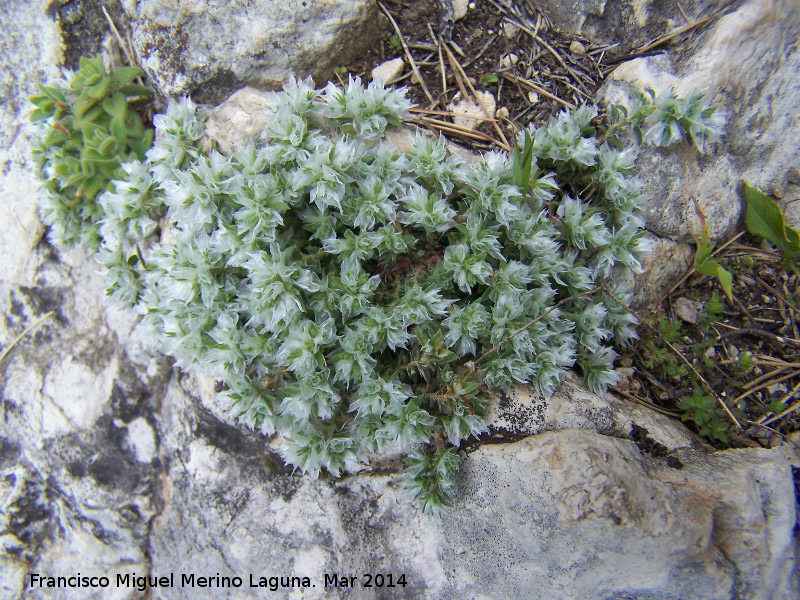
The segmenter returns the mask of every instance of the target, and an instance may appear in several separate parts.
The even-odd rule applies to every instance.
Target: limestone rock
[[[519,589],[536,598],[792,598],[798,591],[797,575],[792,573],[798,547],[790,531],[796,517],[790,505],[778,509],[771,500],[791,494],[788,471],[786,451],[750,450],[711,454],[687,450],[680,452],[683,470],[664,468],[643,457],[632,442],[585,431],[565,430],[542,433],[513,444],[485,445],[463,461],[461,498],[455,511],[441,524],[448,547],[469,548],[465,554],[445,558],[450,571],[466,584],[459,593],[496,600],[519,597]],[[492,514],[499,505],[504,516],[499,523]],[[781,468],[771,462],[780,454]]]
[[[469,4],[470,4],[469,0],[454,0],[452,1],[454,16],[454,20],[457,21],[465,17],[470,7]]]
[[[323,573],[356,574],[379,571],[406,574],[407,586],[386,597],[430,599],[481,598],[496,600],[518,598],[520,588],[539,598],[694,597],[691,590],[700,590],[703,598],[790,598],[799,585],[795,574],[794,501],[790,464],[794,459],[787,450],[739,450],[707,455],[705,448],[677,422],[613,398],[600,399],[569,380],[551,400],[538,399],[520,388],[514,392],[523,403],[540,404],[544,420],[540,422],[534,407],[528,432],[538,433],[519,442],[482,446],[462,459],[457,506],[442,521],[422,516],[399,490],[393,475],[355,476],[314,482],[290,472],[271,457],[264,437],[242,432],[219,421],[176,386],[171,386],[158,417],[166,434],[162,439],[169,489],[163,496],[163,511],[155,518],[151,543],[154,573],[177,571],[187,562],[212,572],[271,574],[291,571],[308,576],[316,588],[302,590],[308,598],[346,598],[345,589],[322,590]],[[625,425],[635,421],[678,455],[685,466],[681,471],[668,468],[663,460],[643,456],[632,442],[606,434],[621,435]],[[189,590],[170,590],[154,598],[191,598]],[[208,598],[228,598],[226,590],[209,590]],[[241,589],[241,598],[258,597]],[[624,571],[608,566],[626,563]]]
[[[561,0],[540,0],[537,5],[549,19],[556,30],[568,35],[581,35],[598,44],[616,45],[610,52],[625,54],[687,24],[681,12],[675,4],[658,0],[572,0],[568,2]],[[742,4],[742,0],[689,0],[679,3],[690,20],[699,19],[713,13],[727,12]]]
[[[496,100],[491,92],[478,90],[476,100],[468,99],[460,99],[456,102],[447,105],[447,109],[452,112],[458,114],[453,119],[454,124],[470,129],[474,129],[480,124],[488,118],[494,118],[496,105]]]
[[[231,155],[235,149],[243,148],[256,142],[267,125],[266,111],[271,93],[261,91],[251,87],[246,87],[234,93],[224,102],[211,111],[206,121],[205,136],[216,143],[220,151],[227,155]]]
[[[131,20],[133,45],[143,67],[162,94],[173,97],[192,93],[197,100],[207,102],[222,100],[234,90],[249,84],[264,87],[280,84],[291,75],[302,76],[312,75],[323,81],[337,67],[356,56],[368,41],[374,24],[375,4],[366,0],[331,0],[326,2],[262,0],[258,2],[243,0],[144,0],[138,2],[123,0]]]
[[[372,69],[371,76],[373,80],[382,79],[385,85],[388,85],[392,83],[401,76],[405,67],[405,63],[402,57],[400,57],[384,62]]]
[[[798,164],[796,139],[800,133],[800,124],[795,117],[800,111],[800,52],[785,41],[800,36],[800,10],[795,2],[784,0],[751,0],[723,17],[689,49],[682,49],[681,54],[636,59],[620,66],[599,94],[607,102],[618,102],[626,96],[628,85],[665,91],[672,87],[682,97],[693,91],[706,92],[727,114],[725,142],[704,155],[687,148],[677,150],[644,149],[639,158],[638,175],[643,183],[647,228],[660,236],[687,242],[702,232],[695,205],[703,212],[711,239],[720,239],[731,235],[741,223],[744,208],[739,189],[741,179],[779,198],[790,224],[800,223],[800,187],[794,174]]]
[[[60,75],[57,65],[62,60],[58,26],[52,21],[43,17],[44,3],[10,0],[4,13],[14,18],[4,17],[4,27],[0,34],[0,41],[4,50],[2,61],[10,67],[0,71],[0,94],[4,99],[0,113],[0,186],[3,192],[3,217],[0,221],[0,236],[4,248],[3,261],[4,267],[0,272],[0,282],[15,280],[24,268],[25,262],[33,249],[40,241],[43,231],[37,215],[36,203],[31,201],[38,194],[38,184],[34,174],[34,165],[30,155],[30,145],[35,129],[27,118],[29,111],[28,96],[37,93],[36,84]]]
[[[601,397],[583,388],[578,377],[569,373],[560,387],[549,398],[527,386],[514,385],[509,391],[495,394],[491,400],[486,418],[489,429],[486,439],[518,439],[548,431],[568,429],[581,429],[607,435],[630,435],[633,423],[648,430],[651,438],[667,447],[671,451],[681,448],[709,448],[703,441],[674,420],[639,405],[634,405],[610,392]]]
[[[176,588],[148,590],[153,600],[195,599],[199,590],[179,585],[182,572],[243,578],[241,588],[206,588],[204,599],[263,598],[265,589],[249,588],[249,580],[290,574],[308,578],[315,588],[275,590],[271,598],[313,598],[516,599],[523,593],[537,598],[689,598],[781,600],[798,597],[796,510],[791,469],[798,459],[784,448],[711,452],[679,423],[608,395],[598,398],[570,379],[549,399],[518,388],[492,406],[490,437],[508,443],[478,445],[462,458],[457,505],[442,521],[427,517],[401,491],[391,464],[384,473],[313,481],[288,470],[272,451],[270,438],[231,426],[214,404],[215,381],[174,370],[136,315],[106,304],[96,266],[80,251],[59,253],[41,239],[32,200],[33,167],[26,157],[30,143],[24,98],[51,69],[59,42],[40,5],[17,2],[13,19],[0,28],[0,40],[16,69],[4,69],[9,98],[2,116],[4,214],[16,216],[0,238],[0,253],[7,258],[0,283],[0,343],[4,347],[39,316],[55,311],[40,327],[20,341],[0,364],[0,598],[134,599],[142,596],[134,587],[116,586],[115,574],[176,575]],[[260,126],[241,116],[262,103],[260,93],[244,91],[234,103],[213,112],[231,147],[258,134]],[[107,590],[29,590],[26,573],[69,574],[103,573],[115,581]],[[636,422],[686,465],[679,471],[642,452],[624,436]],[[396,588],[324,588],[324,574],[354,575],[362,585],[364,573],[394,574]]]

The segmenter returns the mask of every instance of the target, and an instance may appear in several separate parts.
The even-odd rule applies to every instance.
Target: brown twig
[[[664,44],[677,36],[687,32],[703,24],[713,18],[716,15],[709,15],[709,16],[693,21],[650,43],[641,48],[635,55],[645,53],[655,48]]]
[[[648,408],[665,415],[673,417],[681,417],[680,413],[673,412],[663,408],[651,402],[648,402],[615,386],[609,386],[610,390],[647,407]]]
[[[736,296],[732,296],[733,300],[739,307],[743,312],[753,327],[757,328],[757,324],[747,308],[744,305]]]
[[[507,73],[500,73],[503,78],[528,88],[549,98],[556,101],[570,109],[576,109],[575,105],[570,103],[547,91],[543,88],[532,82]]]
[[[733,401],[734,404],[740,401],[754,393],[772,385],[779,383],[787,379],[789,379],[800,374],[800,370],[798,370],[777,379],[765,382],[759,385],[736,397]]]
[[[779,292],[774,288],[765,282],[756,275],[755,278],[758,282],[769,290],[779,298],[782,302],[793,310],[800,316],[800,310],[795,305],[791,303]]]
[[[52,309],[26,328],[0,353],[0,363],[6,357],[19,341],[44,322],[48,318],[56,312]]]
[[[501,148],[504,148],[503,144],[499,141],[481,132],[473,130],[450,123],[425,117],[421,117],[419,121],[411,121],[411,122],[423,125],[434,127],[439,130],[464,136],[477,140],[484,141],[494,144]]]
[[[531,31],[527,26],[519,22],[507,18],[507,20],[524,31],[536,41],[546,48],[555,58],[564,69],[571,75],[578,85],[587,95],[591,95],[591,92],[586,88],[581,80],[577,75],[564,61],[557,51],[538,35],[538,32]]]
[[[440,43],[444,48],[453,69],[458,71],[474,96],[476,102],[480,105],[487,117],[492,117],[483,100],[478,94],[460,64],[455,57],[450,51],[446,44],[442,44],[440,39]],[[492,120],[492,125],[495,131],[503,142],[504,148],[507,152],[511,152],[511,147],[509,143],[496,121]],[[468,100],[468,95],[464,97]]]
[[[434,110],[416,108],[412,108],[407,112],[418,114],[429,114],[452,117],[461,117],[469,119],[484,121],[495,121],[498,119],[492,119],[485,116],[477,116],[464,113],[448,111]]]
[[[408,59],[414,73],[422,89],[432,106],[436,104],[424,81],[402,33],[394,18],[382,2],[378,1],[378,5],[391,22],[396,33],[404,49],[405,54]]]
[[[715,398],[728,415],[730,419],[734,422],[739,429],[743,431],[743,428],[739,422],[724,402],[719,396],[708,382],[682,354],[668,341],[664,339],[664,342],[693,372],[698,379],[703,382],[709,391]]]
[[[716,339],[719,341],[725,339],[747,335],[751,335],[764,338],[780,344],[800,347],[800,341],[793,338],[779,336],[755,327],[747,327],[745,328],[740,328],[734,331],[730,331],[721,335]]]
[[[125,55],[128,61],[131,66],[138,66],[126,43],[122,38],[119,32],[105,7],[101,5],[101,8],[116,39],[120,48]]]

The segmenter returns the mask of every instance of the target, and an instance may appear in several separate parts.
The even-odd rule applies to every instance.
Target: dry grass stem
[[[419,121],[411,121],[424,126],[433,127],[439,130],[481,141],[489,142],[503,148],[503,143],[481,132],[447,122],[421,116]]]
[[[0,363],[4,359],[20,340],[41,325],[44,321],[55,313],[55,311],[51,310],[26,328],[6,347],[0,355]]]
[[[435,101],[427,88],[415,61],[411,53],[407,43],[394,18],[382,2],[378,1],[378,5],[391,22],[394,29],[403,47],[405,53],[413,70],[414,74],[426,96],[429,100],[432,106],[436,105],[436,101]]]
[[[435,110],[431,109],[425,109],[413,108],[408,111],[417,114],[428,114],[452,117],[459,117],[488,122],[497,121],[497,119],[493,119],[483,116],[477,116],[459,112]]]
[[[736,397],[733,401],[734,404],[756,392],[778,383],[796,376],[800,374],[800,370],[796,370],[782,377],[775,379],[767,381],[755,387]]]
[[[446,52],[452,68],[456,71],[457,70],[471,91],[477,104],[482,108],[487,117],[493,118],[486,106],[482,97],[478,95],[476,91],[465,72],[456,58],[449,50],[445,44],[442,44]],[[492,120],[491,124],[503,143],[503,147],[507,152],[511,152],[511,146],[496,121]],[[469,96],[464,97],[469,99]]]
[[[768,425],[790,414],[800,408],[800,401],[789,408],[771,418],[762,417],[757,423],[758,424]],[[781,400],[781,404],[786,404],[791,398],[795,396],[800,388],[800,382]]]
[[[695,368],[689,360],[684,357],[682,353],[677,350],[669,341],[664,340],[664,342],[681,360],[696,375],[699,380],[703,382],[708,390],[715,398],[728,415],[730,419],[734,422],[739,429],[743,430],[742,426],[724,402],[714,390],[712,386],[708,382]]]
[[[660,46],[676,37],[693,29],[705,23],[714,17],[716,15],[710,15],[694,21],[693,21],[654,41],[641,48],[635,55],[643,54]]]
[[[569,109],[574,109],[577,107],[573,104],[568,102],[549,92],[543,88],[532,82],[507,73],[501,73],[502,77],[512,82],[519,84],[558,102]]]

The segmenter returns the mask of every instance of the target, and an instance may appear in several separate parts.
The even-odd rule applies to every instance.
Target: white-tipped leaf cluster
[[[449,155],[442,140],[419,135],[406,155],[385,141],[384,131],[410,107],[402,92],[356,81],[317,92],[309,80],[292,80],[273,99],[261,144],[226,155],[201,152],[202,119],[189,99],[173,104],[155,122],[158,132],[147,162],[125,165],[126,180],[101,197],[103,246],[99,256],[108,273],[109,294],[145,313],[167,352],[183,367],[194,366],[226,381],[220,400],[233,418],[266,434],[281,433],[283,459],[315,478],[324,470],[336,476],[377,454],[408,454],[405,485],[433,514],[452,504],[459,443],[486,430],[482,416],[488,391],[528,383],[549,394],[557,387],[567,369],[578,363],[590,388],[600,392],[615,381],[613,343],[624,344],[635,337],[635,319],[614,298],[628,304],[631,297],[612,283],[615,268],[642,270],[638,259],[646,249],[637,212],[638,190],[629,177],[635,153],[598,142],[593,108],[559,114],[547,126],[521,133],[518,147],[530,163],[521,169],[518,154],[488,153],[475,169]],[[170,234],[155,242],[159,219]]]

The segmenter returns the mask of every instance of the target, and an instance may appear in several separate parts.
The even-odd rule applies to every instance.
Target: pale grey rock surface
[[[385,85],[389,85],[399,78],[402,75],[405,68],[405,63],[402,56],[386,61],[373,68],[371,72],[371,76],[373,80],[382,80]]]
[[[2,192],[4,236],[0,237],[0,345],[3,349],[26,327],[51,310],[55,313],[12,349],[0,365],[0,599],[141,599],[135,588],[113,585],[107,590],[29,589],[26,573],[51,574],[176,574],[178,588],[148,591],[153,600],[264,598],[268,590],[249,587],[249,576],[307,575],[316,588],[270,592],[272,598],[396,599],[640,598],[795,599],[800,593],[797,569],[796,507],[790,465],[798,460],[783,448],[710,453],[682,426],[643,407],[585,391],[571,378],[549,399],[517,389],[493,404],[489,437],[509,443],[478,445],[462,459],[456,509],[441,521],[426,516],[400,492],[396,471],[315,481],[292,473],[277,460],[268,438],[230,426],[213,401],[215,382],[175,372],[135,315],[112,308],[105,301],[96,266],[79,251],[59,254],[45,241],[34,208],[34,175],[27,155],[30,139],[24,97],[36,90],[33,83],[55,73],[51,63],[58,54],[57,32],[42,15],[44,4],[15,3],[13,19],[1,10],[0,42],[17,68],[4,70],[9,97],[1,112]],[[405,588],[323,589],[325,572],[359,576],[368,573],[406,574]],[[687,466],[683,470],[668,469],[664,460],[642,455],[633,442],[621,438],[636,422]],[[240,589],[193,589],[179,586],[181,573],[237,575],[245,579]],[[234,109],[225,119],[250,126]]]
[[[648,232],[644,236],[650,243],[650,251],[641,261],[643,272],[638,274],[627,272],[615,274],[615,281],[634,293],[632,308],[647,308],[654,302],[660,299],[686,272],[693,263],[695,250],[694,246],[683,242],[679,243],[667,238],[663,238]]]
[[[141,64],[162,94],[173,97],[192,93],[200,101],[221,101],[233,91],[248,84],[264,87],[280,84],[292,74],[299,76],[313,75],[323,80],[336,68],[361,51],[370,38],[369,31],[375,24],[375,3],[368,0],[330,0],[323,2],[307,0],[123,0],[123,4],[131,19],[133,45]]]
[[[800,7],[795,0],[751,0],[717,21],[709,30],[681,52],[636,59],[619,66],[599,94],[606,101],[619,102],[625,98],[629,85],[663,91],[673,88],[682,97],[694,90],[706,92],[727,115],[726,138],[704,156],[687,147],[677,152],[646,148],[639,157],[638,174],[642,181],[648,229],[659,236],[686,242],[703,232],[694,202],[703,213],[712,239],[722,239],[732,234],[742,221],[744,208],[739,189],[741,179],[779,198],[790,225],[800,223],[800,157],[796,140],[800,132],[800,50],[796,42],[800,37]]]

